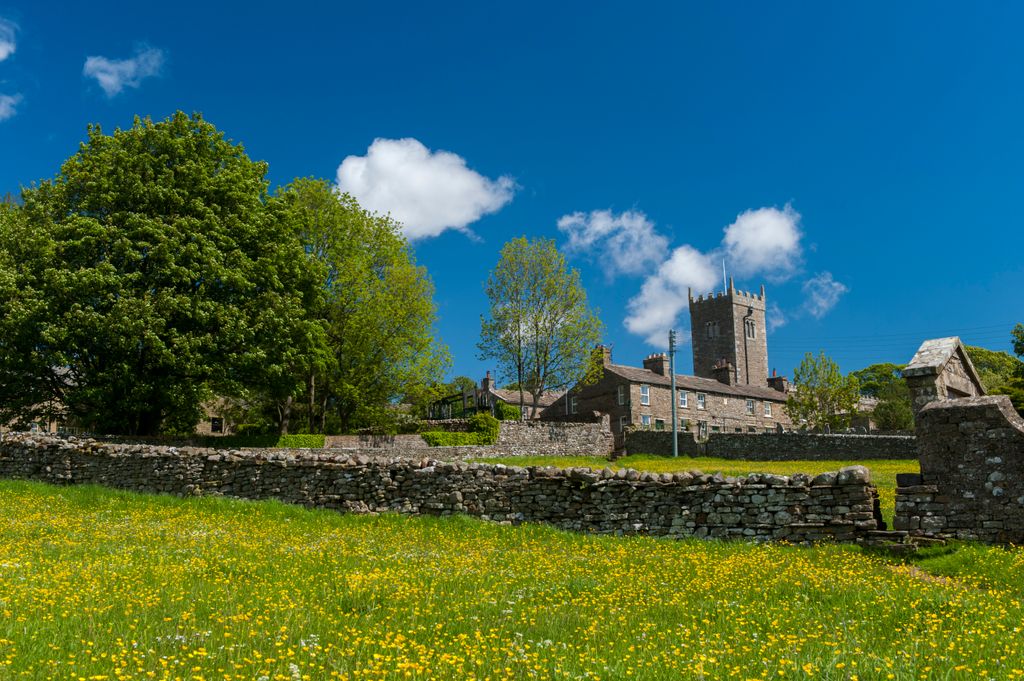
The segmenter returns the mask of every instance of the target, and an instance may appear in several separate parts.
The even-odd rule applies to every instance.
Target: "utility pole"
[[[676,376],[675,365],[676,335],[674,330],[669,330],[669,365],[671,389],[672,440],[673,444],[673,457],[678,458],[678,428],[677,409],[678,397],[676,391]]]

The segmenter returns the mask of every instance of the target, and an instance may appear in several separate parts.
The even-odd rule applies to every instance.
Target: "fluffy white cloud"
[[[785,315],[780,307],[777,303],[772,302],[768,305],[766,319],[768,332],[771,332],[785,325],[787,322]]]
[[[143,46],[136,49],[134,55],[127,59],[110,59],[100,56],[91,56],[86,59],[83,71],[84,76],[95,78],[108,97],[112,97],[118,94],[126,87],[135,88],[139,87],[143,79],[158,75],[163,67],[165,56],[163,50]]]
[[[787,204],[782,210],[770,206],[741,213],[732,224],[724,229],[725,234],[722,244],[730,269],[740,276],[762,274],[775,281],[785,280],[794,274],[800,266],[802,249],[800,244],[801,234],[799,227],[800,215]]]
[[[733,223],[724,228],[724,236],[719,246],[708,252],[702,252],[689,245],[677,247],[658,271],[644,282],[639,293],[629,301],[625,326],[631,332],[642,336],[653,345],[664,348],[668,330],[677,325],[679,316],[688,309],[687,287],[692,287],[695,295],[709,292],[721,285],[721,263],[725,260],[730,274],[746,277],[763,276],[774,282],[786,280],[799,272],[802,262],[800,215],[787,204],[783,209],[765,207],[740,213]],[[776,304],[769,312],[769,328],[773,329],[785,324],[785,316]],[[821,289],[824,302],[814,309],[822,309],[818,317],[828,311],[825,287],[814,283],[815,290]],[[837,282],[831,282],[844,289],[835,294],[835,300],[846,288]]]
[[[6,120],[14,116],[16,112],[16,108],[22,99],[22,95],[4,95],[0,94],[0,121]]]
[[[337,170],[337,184],[340,189],[355,196],[363,207],[374,212],[387,213],[402,224],[407,238],[414,239],[437,236],[449,228],[468,233],[468,226],[485,215],[496,212],[512,200],[517,185],[511,177],[505,176],[492,180],[470,169],[462,157],[447,151],[431,151],[416,139],[377,139],[369,146],[366,156],[347,156]]]
[[[802,290],[805,296],[804,309],[812,316],[819,319],[832,309],[838,302],[842,295],[849,291],[848,287],[840,282],[834,280],[833,275],[829,272],[822,272],[803,283]]]
[[[0,63],[16,52],[16,40],[17,24],[5,19],[0,18]]]
[[[562,216],[557,223],[558,229],[568,235],[569,240],[564,249],[571,254],[590,253],[596,258],[610,280],[619,274],[639,274],[648,272],[664,261],[668,252],[668,239],[654,230],[654,225],[642,211],[627,211],[617,215],[609,210],[596,210],[589,213],[577,212]]]
[[[695,293],[709,291],[714,287],[719,275],[713,257],[685,244],[674,250],[670,258],[659,267],[658,271],[644,282],[639,293],[629,301],[625,327],[632,333],[643,336],[648,343],[660,348],[667,347],[667,331],[674,326],[681,312],[688,309],[688,289],[693,288]]]

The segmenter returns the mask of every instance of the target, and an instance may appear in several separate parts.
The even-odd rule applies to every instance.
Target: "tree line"
[[[879,429],[895,431],[913,430],[914,424],[910,392],[901,374],[904,364],[877,363],[844,376],[835,362],[823,352],[816,356],[809,353],[794,371],[794,394],[787,400],[786,411],[794,423],[803,423],[813,428],[821,427],[844,428],[850,425],[861,396],[878,399],[870,416]],[[1003,394],[1009,396],[1016,410],[1024,414],[1024,325],[1019,323],[1010,331],[1010,343],[1016,356],[976,346],[964,345],[986,391],[990,394]]]
[[[218,399],[237,423],[262,423],[277,430],[346,431],[388,420],[394,401],[423,399],[444,377],[450,361],[446,347],[434,338],[435,309],[432,284],[393,219],[364,211],[353,198],[320,179],[299,178],[271,193],[265,163],[255,161],[200,115],[177,113],[163,121],[136,118],[131,128],[107,134],[93,125],[77,153],[63,163],[57,175],[23,190],[19,201],[0,203],[0,422],[27,423],[61,412],[79,426],[91,432],[140,435],[192,432],[206,404]]]

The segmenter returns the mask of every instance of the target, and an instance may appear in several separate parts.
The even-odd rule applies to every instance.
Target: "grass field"
[[[59,488],[5,481],[0,484],[0,678],[251,680],[342,679],[883,679],[1018,678],[1024,675],[1024,551],[973,547],[931,555],[918,566],[900,565],[846,546],[798,547],[575,535],[539,526],[506,527],[469,519],[349,516],[267,503],[131,495],[94,488]]]
[[[835,471],[842,467],[852,465],[863,465],[869,468],[872,474],[872,482],[878,487],[882,512],[887,524],[891,527],[895,504],[896,473],[919,473],[919,462],[915,460],[810,461],[741,461],[713,458],[674,458],[646,455],[633,455],[610,462],[605,457],[516,457],[480,460],[486,463],[500,463],[519,466],[539,466],[609,468],[628,468],[659,473],[698,470],[710,474],[719,472],[727,476],[739,476],[751,473],[771,473],[789,475],[796,473],[818,474],[822,472]]]

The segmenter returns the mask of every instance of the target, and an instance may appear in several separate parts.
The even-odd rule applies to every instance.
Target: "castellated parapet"
[[[733,367],[735,374],[733,383],[739,385],[767,386],[769,371],[767,348],[765,287],[761,286],[760,293],[737,291],[730,277],[727,290],[694,297],[691,290],[689,297],[694,374],[699,377],[717,379],[716,369],[727,364]]]

